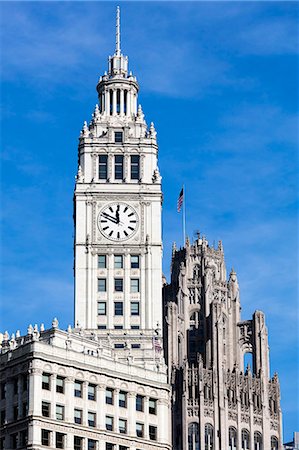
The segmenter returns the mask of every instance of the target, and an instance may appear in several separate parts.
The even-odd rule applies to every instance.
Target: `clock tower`
[[[120,46],[120,16],[118,7],[116,23],[116,46],[114,55],[109,57],[108,70],[99,80],[97,85],[98,101],[89,125],[85,122],[79,138],[78,161],[78,170],[74,195],[74,216],[75,228],[74,251],[75,295],[75,326],[87,330],[98,335],[105,334],[120,340],[125,335],[126,341],[137,334],[152,338],[160,334],[159,328],[162,324],[162,275],[161,206],[162,202],[161,179],[157,163],[158,148],[155,129],[152,122],[148,128],[141,106],[137,104],[139,87],[136,77],[128,70],[128,58],[122,54]]]

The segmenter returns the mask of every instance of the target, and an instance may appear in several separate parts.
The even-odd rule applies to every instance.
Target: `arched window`
[[[190,424],[188,428],[188,450],[199,450],[199,425],[196,423],[194,422]]]
[[[248,430],[242,429],[241,436],[241,450],[249,450],[250,446],[250,435]]]
[[[278,440],[275,436],[271,436],[271,450],[278,450]]]
[[[236,450],[237,448],[237,432],[235,428],[233,427],[229,427],[229,450]]]
[[[214,433],[213,426],[210,424],[206,424],[205,427],[205,450],[213,450],[214,448]]]
[[[262,437],[262,436],[259,432],[255,432],[254,435],[254,450],[263,450]]]

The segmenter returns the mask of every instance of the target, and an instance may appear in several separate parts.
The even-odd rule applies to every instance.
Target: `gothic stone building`
[[[75,326],[61,331],[55,318],[50,329],[30,325],[25,336],[4,333],[1,347],[0,402],[0,450],[37,450],[54,449],[77,450],[225,450],[266,450],[281,449],[281,418],[279,406],[279,385],[276,377],[269,381],[267,332],[263,314],[257,311],[250,321],[241,322],[238,284],[235,273],[226,281],[222,247],[212,250],[204,239],[198,239],[192,247],[188,242],[185,249],[173,252],[171,284],[164,289],[166,325],[164,335],[168,370],[164,360],[163,331],[161,209],[162,203],[161,179],[157,163],[158,146],[153,122],[148,126],[138,102],[138,81],[128,70],[128,59],[120,52],[119,9],[117,17],[115,54],[109,58],[108,70],[97,83],[98,101],[89,125],[85,122],[79,138],[78,167],[74,196],[74,218]],[[243,354],[249,351],[254,354],[252,370],[243,368]]]
[[[169,381],[172,386],[173,449],[190,450],[263,450],[276,450],[282,448],[281,435],[282,430],[279,387],[277,374],[270,380],[268,338],[264,314],[256,310],[251,320],[241,320],[239,288],[236,273],[232,270],[227,281],[222,242],[216,248],[210,247],[205,237],[198,237],[192,246],[187,239],[185,248],[178,250],[173,248],[171,272],[171,283],[164,286],[165,322],[165,347],[169,372]],[[244,367],[244,356],[247,352],[252,354],[252,366]]]

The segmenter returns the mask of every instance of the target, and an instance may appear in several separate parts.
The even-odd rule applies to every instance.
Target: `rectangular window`
[[[83,439],[82,437],[74,436],[74,450],[83,450]]]
[[[115,450],[115,446],[116,447],[114,444],[110,443],[106,443],[106,445],[105,449],[108,450]]]
[[[22,417],[25,417],[27,414],[27,406],[28,406],[27,402],[23,402],[22,407]]]
[[[139,255],[131,255],[131,267],[132,269],[136,269],[139,268]]]
[[[87,450],[96,450],[96,447],[97,441],[92,439],[88,439],[88,443]]]
[[[91,427],[95,427],[96,425],[96,414],[93,412],[88,412],[88,426]]]
[[[56,420],[60,420],[63,421],[64,419],[64,406],[62,405],[56,405]]]
[[[6,412],[4,408],[2,411],[1,409],[0,416],[0,425],[4,425],[5,424]]]
[[[50,417],[50,403],[48,402],[42,401],[42,416],[45,417]]]
[[[144,435],[144,425],[142,423],[138,423],[137,421],[136,426],[136,433],[137,437],[141,437],[141,439]]]
[[[111,388],[106,388],[106,404],[110,404],[113,405],[113,389]]]
[[[65,378],[61,376],[57,376],[56,381],[56,392],[61,393],[63,394],[64,392]]]
[[[107,180],[108,176],[108,159],[107,155],[100,155],[99,158],[99,179],[106,180]]]
[[[127,432],[127,421],[124,419],[119,419],[119,433],[124,434],[128,433]]]
[[[144,411],[144,397],[140,395],[137,395],[136,398],[136,410],[139,411]]]
[[[13,416],[14,420],[17,420],[18,418],[18,406],[14,406],[13,409]]]
[[[97,329],[101,330],[106,329],[106,325],[99,325],[98,324]]]
[[[41,442],[43,446],[50,446],[50,431],[48,430],[42,429],[41,432]]]
[[[149,413],[152,414],[156,415],[157,413],[157,400],[152,398],[150,398],[149,401]]]
[[[108,267],[106,265],[106,255],[98,255],[98,268],[104,268]]]
[[[98,315],[106,315],[106,302],[98,302]]]
[[[13,393],[15,396],[18,392],[18,380],[16,377],[13,381]]]
[[[134,180],[139,180],[140,176],[140,159],[139,155],[132,155],[131,158],[131,179]]]
[[[132,330],[136,330],[140,329],[140,326],[138,325],[132,325],[131,328]]]
[[[106,430],[113,431],[113,417],[111,416],[106,416]]]
[[[129,447],[123,446],[124,445],[119,445],[119,450],[129,450]]]
[[[123,132],[121,131],[116,131],[115,134],[115,143],[122,143],[123,141]]]
[[[1,400],[5,399],[6,395],[6,385],[7,384],[3,383],[1,385]]]
[[[98,292],[106,292],[106,279],[104,278],[99,278],[98,281]]]
[[[28,379],[27,375],[22,375],[22,388],[24,392],[27,391],[28,387]]]
[[[89,384],[88,387],[88,400],[90,400],[95,401],[96,399],[96,385],[92,384]]]
[[[115,278],[114,281],[114,288],[115,292],[123,292],[123,279],[119,278]]]
[[[136,293],[139,292],[139,279],[133,279],[133,278],[129,281],[131,282],[130,287],[131,285],[131,291],[132,293]]]
[[[114,258],[114,268],[117,269],[122,269],[123,267],[123,255],[115,255]]]
[[[122,316],[123,314],[123,302],[114,302],[114,312],[115,316]]]
[[[123,329],[123,326],[121,325],[116,325],[115,324],[114,329]]]
[[[56,448],[60,449],[64,449],[64,443],[65,435],[62,433],[56,432],[56,436],[55,438],[56,444]]]
[[[74,409],[74,422],[77,424],[82,424],[82,410],[80,409]]]
[[[132,344],[131,347],[133,349],[137,349],[141,348],[141,344]]]
[[[150,440],[155,440],[156,442],[157,438],[157,427],[150,425],[149,426],[149,436]]]
[[[139,316],[139,302],[131,302],[131,315],[134,316]]]
[[[126,408],[127,406],[127,392],[123,391],[120,391],[119,394],[119,407],[121,407]]]
[[[16,433],[12,434],[10,438],[11,442],[11,448],[13,449],[17,449],[18,445],[18,435],[19,434]]]
[[[20,433],[20,446],[22,447],[26,447],[28,442],[28,434],[27,430],[22,430]]]
[[[76,397],[80,397],[81,399],[82,395],[82,382],[77,380],[75,380],[74,385],[74,396]]]
[[[116,181],[118,179],[122,180],[123,178],[123,156],[121,155],[116,155],[115,158],[115,177]]]
[[[118,343],[114,345],[114,348],[117,349],[123,349],[125,347],[124,344],[120,343]]]
[[[52,376],[48,373],[43,372],[42,377],[42,389],[49,390],[50,390],[50,378]]]

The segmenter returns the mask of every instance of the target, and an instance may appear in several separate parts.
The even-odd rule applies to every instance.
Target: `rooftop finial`
[[[120,56],[121,55],[120,44],[120,8],[121,7],[117,6],[116,24],[116,52],[115,50],[116,56]]]

